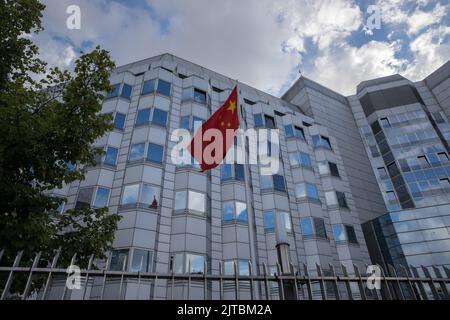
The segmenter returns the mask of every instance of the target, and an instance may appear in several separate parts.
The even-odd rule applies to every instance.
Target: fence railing
[[[354,264],[351,271],[342,264],[337,272],[332,264],[325,268],[319,265],[310,270],[304,264],[296,267],[291,265],[291,273],[282,273],[279,264],[276,272],[269,272],[265,263],[255,270],[250,262],[247,274],[239,274],[238,267],[234,263],[234,272],[222,273],[223,267],[220,262],[218,275],[208,272],[208,264],[204,264],[202,272],[185,274],[152,272],[131,272],[126,270],[127,261],[123,261],[123,271],[113,271],[108,268],[111,257],[101,263],[95,263],[93,255],[89,260],[86,268],[76,268],[76,255],[71,259],[70,268],[63,268],[58,265],[58,252],[51,262],[42,267],[41,254],[36,254],[33,260],[27,262],[21,261],[23,253],[19,252],[10,265],[4,266],[2,262],[3,251],[0,251],[0,299],[22,299],[45,300],[66,299],[81,300],[124,299],[190,299],[221,300],[225,299],[240,300],[283,300],[287,299],[310,300],[342,300],[381,300],[385,299],[412,300],[450,300],[450,270],[444,266],[422,267],[418,268],[401,266],[397,268],[390,266],[385,270],[377,266],[378,274],[367,274],[360,271]],[[190,264],[186,270],[191,270]]]

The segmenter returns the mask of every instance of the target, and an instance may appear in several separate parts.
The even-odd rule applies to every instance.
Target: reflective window
[[[330,174],[330,170],[327,162],[326,161],[322,161],[317,163],[318,167],[319,174],[323,175],[327,175]]]
[[[180,274],[182,273],[203,274],[204,272],[205,257],[202,255],[190,253],[177,253],[174,258],[174,262],[173,269],[174,273]]]
[[[125,83],[124,83],[122,88],[121,97],[128,99],[132,98],[131,97],[132,90],[132,86]]]
[[[336,192],[337,199],[338,201],[339,207],[344,208],[348,208],[348,205],[346,199],[345,193],[337,191]]]
[[[206,92],[203,91],[195,88],[194,91],[194,101],[195,101],[202,104],[206,104]]]
[[[89,208],[91,205],[94,188],[92,187],[88,188],[83,188],[79,190],[77,200],[75,207],[76,209]]]
[[[222,207],[223,221],[229,222],[234,221],[248,222],[248,215],[246,205],[244,202],[234,201],[230,201],[228,202],[224,202]]]
[[[290,216],[288,212],[280,212],[281,218],[283,225],[284,229],[285,227],[286,232],[292,232],[292,226]]]
[[[106,93],[105,98],[108,99],[118,97],[120,89],[120,84],[116,84],[111,86],[111,91]]]
[[[314,236],[315,233],[314,232],[312,221],[312,219],[308,217],[309,218],[302,218],[300,219],[302,230],[303,235],[307,237],[310,236]]]
[[[158,80],[157,93],[168,96],[170,96],[171,87],[171,83],[168,82],[160,79]]]
[[[305,136],[304,131],[302,128],[298,127],[294,127],[295,136],[298,138],[296,139],[305,140]]]
[[[347,235],[348,240],[350,243],[354,243],[354,244],[358,243],[354,228],[353,226],[346,225],[345,227]]]
[[[158,203],[160,195],[160,188],[158,187],[147,184],[143,184],[142,187],[142,191],[141,196],[140,203],[147,205],[152,209],[157,209],[158,207]]]
[[[336,164],[332,162],[328,162],[330,170],[332,176],[336,177],[340,177],[339,171],[337,166]]]
[[[379,167],[381,168],[377,168],[378,173],[381,179],[387,179],[388,177],[386,170],[384,167]]]
[[[187,201],[186,191],[179,191],[175,193],[175,205],[174,209],[177,210],[182,210],[186,209]]]
[[[155,124],[166,127],[167,117],[167,112],[159,109],[157,108],[155,108],[153,112],[153,114],[152,123]]]
[[[112,166],[114,166],[118,163],[117,162],[118,149],[113,147],[108,146],[107,149],[105,157],[104,164]]]
[[[284,177],[280,175],[273,175],[273,177],[274,189],[278,191],[282,191],[282,192],[286,191],[285,186]]]
[[[111,254],[111,260],[109,268],[112,271],[126,271],[127,269],[128,259],[129,253],[129,249],[122,249],[120,250],[113,250]]]
[[[275,129],[275,121],[273,117],[266,115],[264,115],[265,125],[266,128],[270,128]]]
[[[163,146],[151,143],[148,144],[147,158],[148,160],[153,162],[162,163],[163,159],[163,150],[164,150]]]
[[[147,109],[143,109],[138,111],[136,122],[137,127],[139,125],[149,124],[150,113],[150,109],[148,107]]]
[[[238,271],[238,275],[248,275],[250,274],[249,267],[249,262],[246,260],[229,260],[223,262],[223,274],[226,275],[234,275],[236,270]]]
[[[318,193],[316,185],[308,183],[306,184],[307,196],[310,198],[315,199],[319,199]]]
[[[327,191],[326,193],[325,191],[325,196],[326,202],[328,206],[334,206],[338,204],[338,200],[336,196],[336,192],[334,191]]]
[[[232,221],[234,218],[234,202],[232,201],[230,202],[224,202],[223,205],[222,214],[223,212],[223,220],[226,221]]]
[[[124,205],[130,204],[134,204],[138,202],[139,188],[139,184],[136,184],[132,185],[128,185],[124,187],[121,204]]]
[[[314,148],[322,148],[320,147],[330,150],[332,150],[331,144],[329,138],[323,136],[315,135],[313,137],[312,135],[313,144]]]
[[[333,235],[336,242],[340,242],[347,241],[347,239],[346,234],[344,230],[344,226],[341,224],[336,224],[332,226],[333,231]]]
[[[145,81],[143,86],[142,93],[143,94],[153,93],[155,89],[155,80],[153,79],[151,80]]]
[[[289,126],[284,126],[286,138],[294,137],[294,133],[292,125],[287,125]]]
[[[151,271],[152,261],[152,255],[153,255],[152,251],[140,249],[134,249],[133,252],[133,257],[132,261],[131,270],[133,272],[149,272]]]
[[[244,168],[242,164],[221,164],[221,178],[223,181],[225,180],[236,179],[234,180],[244,181]]]
[[[189,194],[188,201],[189,201],[188,205],[188,209],[204,213],[206,210],[205,206],[206,204],[205,194],[189,190]]]
[[[254,114],[254,121],[255,125],[253,126],[257,127],[261,127],[264,126],[263,121],[262,114]]]
[[[131,161],[140,160],[144,158],[145,148],[145,143],[141,143],[137,144],[133,144],[131,147],[131,149],[129,159]]]
[[[125,114],[119,113],[118,112],[115,114],[114,123],[114,128],[117,129],[122,130],[124,129],[125,121]]]
[[[265,211],[263,214],[264,223],[264,227],[266,231],[274,231],[275,227],[274,212],[272,211]]]
[[[100,208],[106,207],[108,206],[108,202],[109,198],[110,190],[109,188],[102,187],[98,187],[97,190],[95,199],[93,207]]]
[[[190,130],[190,116],[184,116],[180,118],[180,128],[187,129],[185,130]]]
[[[302,166],[307,167],[311,167],[311,160],[309,154],[302,152],[300,152],[300,157]]]
[[[273,185],[272,176],[268,175],[261,175],[260,178],[260,185],[261,189],[272,189]]]

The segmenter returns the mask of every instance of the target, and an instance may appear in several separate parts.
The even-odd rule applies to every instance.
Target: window
[[[132,98],[131,97],[132,90],[132,86],[125,83],[124,83],[122,88],[121,97],[128,99]]]
[[[220,93],[224,91],[224,90],[221,89],[214,86],[212,86],[212,90],[217,93]]]
[[[323,136],[315,135],[313,137],[312,135],[313,144],[314,148],[324,148],[329,150],[332,151],[331,143],[330,142],[329,138]]]
[[[139,184],[129,185],[125,186],[123,191],[121,205],[132,205],[141,204],[145,207],[153,209],[158,209],[158,203],[160,195],[160,188],[149,184]]]
[[[238,221],[241,222],[246,222],[248,221],[248,217],[246,205],[244,202],[234,201],[230,201],[228,202],[224,202],[222,209],[223,217],[223,221],[228,222]]]
[[[353,226],[346,225],[345,227],[347,235],[348,241],[351,243],[356,244],[358,243],[354,228]]]
[[[339,207],[344,208],[348,208],[348,206],[346,200],[345,193],[337,191],[336,192],[337,199],[338,201]]]
[[[324,220],[320,218],[312,217],[305,217],[307,218],[302,218],[300,219],[303,235],[305,238],[312,237],[327,239],[326,229],[325,227]]]
[[[322,161],[317,163],[318,165],[318,170],[320,175],[326,175],[330,174],[330,169],[327,162],[326,161]]]
[[[449,162],[449,160],[448,155],[444,152],[440,152],[442,153],[438,153],[437,155],[439,159],[440,163],[445,164]]]
[[[328,206],[334,206],[338,204],[337,196],[335,191],[327,191],[326,193],[325,191],[325,196],[326,202]]]
[[[194,101],[195,101],[201,104],[206,104],[206,92],[203,91],[196,88],[194,88]]]
[[[253,126],[257,127],[261,127],[264,126],[263,121],[262,114],[254,114],[254,121],[255,125]]]
[[[264,229],[269,232],[273,232],[275,229],[274,211],[265,211],[263,214],[264,225]]]
[[[302,121],[303,126],[307,127],[311,127],[313,125],[304,121]]]
[[[168,82],[160,79],[158,80],[157,93],[168,96],[170,96],[171,87],[171,83]]]
[[[117,162],[118,149],[110,146],[108,146],[107,149],[104,162],[103,162],[105,165],[116,166]]]
[[[395,162],[392,163],[387,166],[387,167],[390,177],[394,177],[398,175],[399,174],[400,174],[399,170]]]
[[[122,130],[124,129],[125,121],[125,114],[119,113],[118,112],[115,114],[114,123],[114,128],[117,129]]]
[[[273,175],[273,177],[274,189],[278,191],[284,192],[286,191],[285,186],[284,177],[280,175]]]
[[[107,92],[105,98],[108,99],[118,97],[120,89],[120,84],[116,84],[111,86],[111,91]]]
[[[311,167],[311,160],[309,154],[302,152],[294,152],[289,154],[290,161],[292,166],[296,166],[300,165],[304,167],[309,168]]]
[[[285,128],[285,132],[286,138],[289,138],[294,137],[294,133],[292,125],[290,125],[283,127]]]
[[[275,129],[275,121],[273,117],[266,115],[264,115],[265,125],[266,128],[270,128]]]
[[[167,112],[159,109],[155,108],[153,112],[153,114],[152,123],[155,124],[165,127],[166,126],[167,118]]]
[[[95,188],[91,187],[89,188],[84,188],[79,190],[77,200],[75,207],[77,209],[89,208],[91,204],[93,192]]]
[[[155,89],[155,80],[153,79],[151,80],[145,81],[143,87],[142,91],[142,95],[146,94],[153,93]]]
[[[129,159],[131,161],[141,160],[144,159],[145,147],[145,143],[141,143],[137,144],[133,144],[131,147],[131,149]]]
[[[108,204],[110,189],[108,188],[102,187],[98,187],[96,193],[95,201],[93,206],[96,208],[102,208],[107,206]]]
[[[174,273],[180,274],[184,273],[203,274],[204,272],[205,257],[202,255],[190,253],[176,253],[174,257],[174,262],[173,269]]]
[[[426,157],[427,156],[420,156],[418,157],[419,163],[423,169],[429,168],[430,166],[430,165]]]
[[[122,249],[120,250],[113,250],[111,254],[111,260],[109,268],[112,271],[125,271],[127,270],[127,266],[129,254],[129,249]]]
[[[358,243],[354,228],[353,226],[340,224],[336,224],[331,228],[333,228],[333,232],[334,238],[336,242],[347,242],[351,243],[356,244]]]
[[[436,123],[444,123],[446,122],[445,117],[444,117],[442,112],[434,112],[432,113],[434,120],[435,118]]]
[[[301,199],[302,198],[306,198],[318,200],[319,199],[318,192],[316,186],[316,185],[309,183],[300,183],[295,185],[295,189],[296,197]]]
[[[257,103],[248,99],[244,98],[244,102],[249,105],[254,105]]]
[[[240,275],[250,275],[249,262],[248,260],[244,260],[238,259],[240,260],[230,260],[224,261],[223,266],[223,274],[226,275],[235,275],[235,270],[237,270],[239,276]]]
[[[189,190],[187,191],[179,191],[175,193],[175,210],[184,210],[188,209],[191,213],[206,213],[206,199],[205,194]]]
[[[381,179],[383,179],[383,180],[388,178],[388,176],[385,168],[383,167],[379,167],[381,168],[377,168],[378,173]]]
[[[148,146],[147,156],[147,160],[158,163],[162,163],[163,159],[163,150],[164,150],[163,146],[151,143],[149,143]]]
[[[332,176],[336,177],[340,177],[340,176],[337,165],[335,163],[329,162],[328,161],[330,171]]]
[[[58,207],[56,209],[57,212],[61,214],[64,212],[65,204],[66,204],[66,200],[63,198],[57,198],[57,199],[59,202]]]
[[[184,116],[180,118],[180,128],[188,130],[190,130],[190,116]]]
[[[381,126],[386,127],[390,127],[390,123],[388,119],[386,118],[381,118],[381,120],[380,118]]]
[[[140,249],[134,249],[133,252],[133,257],[131,267],[131,271],[134,272],[149,272],[151,271],[152,263],[152,258],[153,254],[152,251]]]
[[[295,134],[296,138],[301,140],[305,140],[305,136],[304,132],[302,128],[298,127],[295,126],[294,129]]]
[[[229,180],[233,179],[241,181],[244,181],[244,166],[241,164],[222,164],[221,167],[221,179],[222,181]]]
[[[150,108],[146,108],[148,109],[143,109],[138,111],[136,122],[136,126],[148,124],[149,123],[150,113]]]
[[[284,229],[285,227],[286,232],[292,232],[292,226],[290,216],[288,212],[280,212],[281,218],[283,225]]]

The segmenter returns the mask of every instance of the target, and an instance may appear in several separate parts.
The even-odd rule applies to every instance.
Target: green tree
[[[5,251],[2,263],[12,260],[18,251],[24,250],[23,260],[29,261],[35,252],[42,251],[44,260],[49,261],[57,248],[62,247],[60,262],[67,263],[76,251],[79,263],[85,263],[89,256],[104,257],[104,252],[110,249],[119,218],[118,214],[109,214],[106,208],[96,209],[69,210],[61,215],[56,210],[62,200],[51,195],[51,190],[61,188],[63,184],[83,179],[85,172],[80,164],[95,165],[94,156],[100,151],[91,149],[92,143],[112,128],[111,116],[99,114],[103,93],[110,90],[109,75],[114,65],[108,52],[98,47],[89,53],[82,53],[76,62],[73,72],[48,67],[38,56],[39,50],[28,35],[42,31],[41,20],[44,7],[38,0],[0,0],[0,191],[0,245]]]

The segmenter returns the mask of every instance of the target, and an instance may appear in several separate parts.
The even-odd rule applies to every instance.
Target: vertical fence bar
[[[344,282],[346,287],[348,299],[351,300],[353,300],[353,294],[351,288],[349,277],[347,270],[347,269],[342,263],[341,266],[342,273],[345,279]]]
[[[174,290],[175,274],[173,269],[172,267],[171,274],[171,300],[174,300]]]
[[[204,300],[207,300],[207,262],[205,258],[204,263]]]
[[[319,279],[320,279],[319,282],[321,291],[321,295],[323,300],[327,300],[327,295],[325,283],[324,278],[322,271],[322,269],[320,265],[316,263],[316,267]]]
[[[188,260],[188,285],[187,300],[190,300],[190,294],[191,278],[191,262],[192,261]]]
[[[422,280],[418,273],[417,269],[413,266],[411,264],[410,268],[412,272],[412,273],[416,279],[414,281],[417,285],[419,288],[421,299],[425,300],[429,300],[428,297],[428,296],[424,288]]]
[[[390,264],[387,265],[389,273],[394,277],[398,288],[396,291],[394,286],[394,292],[397,291],[398,291],[399,295],[400,296],[396,295],[396,298],[401,298],[397,300],[405,300],[405,295],[404,295],[400,281],[397,275],[397,273],[394,267]]]
[[[313,300],[312,288],[311,287],[311,279],[310,279],[308,270],[307,265],[303,263],[303,267],[305,275],[307,287],[308,297],[309,300]]]
[[[4,249],[3,249],[1,250],[0,251],[0,263],[4,254]]]
[[[128,260],[126,254],[125,256],[122,267],[121,275],[120,279],[119,294],[119,300],[122,300],[123,282],[124,282],[124,273],[128,268],[127,269],[127,264]]]
[[[234,266],[235,284],[235,294],[236,300],[240,300],[239,284],[238,273],[238,269],[237,262],[235,261],[233,261]]]
[[[362,277],[357,266],[354,263],[353,265],[353,269],[354,267],[355,274],[358,279],[358,285],[362,301],[363,300],[367,300],[367,297],[365,291],[363,282]]]
[[[336,300],[340,300],[341,299],[340,295],[338,282],[338,278],[336,274],[334,266],[331,264],[329,264],[329,267],[332,273],[333,281],[334,291],[335,289]]]
[[[64,282],[63,292],[61,298],[61,300],[64,300],[66,295],[67,288],[67,278],[66,280],[65,284]],[[76,253],[72,256],[71,260],[70,265],[75,265],[76,257],[77,257],[77,253]],[[67,277],[68,279],[69,275]]]
[[[105,264],[104,275],[102,284],[101,295],[100,299],[103,300],[104,296],[104,292],[106,284],[107,276],[107,274],[109,267],[110,262],[112,257],[112,253],[109,253]]]
[[[138,275],[137,292],[137,298],[135,299],[139,300],[140,298],[140,292],[141,278],[141,274],[143,267],[143,256],[141,256],[140,263],[139,272],[138,270]],[[149,263],[147,259],[147,267]],[[147,271],[148,270],[144,271],[147,272]]]
[[[293,264],[292,265],[292,261],[290,264],[290,268],[292,272],[294,281],[294,285],[295,291],[294,289],[295,295],[295,299],[298,300],[299,300],[298,284],[297,281],[297,271]]]
[[[249,268],[250,280],[250,288],[251,300],[254,300],[254,281],[253,276],[254,278],[253,271],[253,267],[251,261],[248,261]]]
[[[450,299],[449,293],[447,288],[446,283],[445,281],[440,281],[438,282],[444,295],[446,301]],[[441,273],[439,269],[435,266],[433,266],[433,269],[435,274],[437,278],[441,279],[443,278]]]
[[[380,269],[382,276],[383,280],[386,290],[385,289],[386,298],[389,300],[393,300],[392,294],[390,288],[390,284],[384,271],[382,267],[378,265],[377,265]]]
[[[266,263],[263,263],[264,275],[264,281],[265,285],[266,297],[267,300],[271,300],[271,294],[268,282],[267,266]]]
[[[220,286],[220,291],[219,296],[220,300],[223,300],[224,296],[223,283],[223,270],[222,261],[219,261],[219,267],[220,281],[219,288]]]
[[[23,254],[23,251],[20,251],[16,256],[10,272],[8,277],[4,288],[2,294],[0,298],[0,300],[5,300],[10,289],[13,279],[13,277],[14,269],[19,266],[19,264]]]
[[[30,290],[31,283],[34,269],[37,267],[40,260],[41,254],[41,252],[39,252],[35,257],[32,265],[30,269],[29,274],[24,290],[22,294],[22,300],[24,300],[27,298],[29,290]]]
[[[47,292],[48,289],[51,281],[52,273],[53,269],[55,269],[61,252],[61,246],[57,251],[54,257],[52,262],[50,271],[48,275],[47,279],[42,296],[42,300],[45,300]]]
[[[83,292],[82,300],[85,300],[86,293],[88,284],[89,276],[89,271],[91,270],[93,262],[94,256],[95,255],[91,255],[89,259],[88,266],[86,272],[86,278],[84,287]]]
[[[416,293],[416,292],[410,279],[409,270],[402,265],[400,265],[400,267],[404,274],[404,278],[405,276],[407,279],[408,286],[411,293],[412,300],[417,300]]]
[[[440,298],[439,294],[436,289],[435,284],[427,267],[421,266],[422,270],[424,273],[425,277],[429,278],[428,279],[427,283],[428,283],[430,288],[431,288],[432,293],[435,300],[440,300]]]
[[[285,300],[284,287],[283,283],[282,272],[281,266],[278,262],[277,265],[277,273],[279,281],[279,286],[280,300]]]

